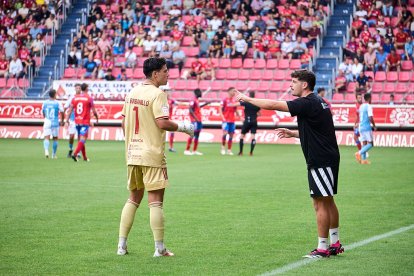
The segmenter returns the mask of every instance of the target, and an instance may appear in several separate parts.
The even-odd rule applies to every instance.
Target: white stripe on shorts
[[[311,173],[318,188],[323,196],[328,196],[328,195],[325,190],[317,175],[315,170],[313,169],[311,169]]]
[[[332,186],[333,187],[335,186],[334,179],[331,167],[328,167],[326,168],[327,170],[331,180]]]
[[[318,170],[324,181],[330,193],[330,195],[334,195],[333,194],[332,186],[328,178],[323,169],[324,168],[319,168]]]

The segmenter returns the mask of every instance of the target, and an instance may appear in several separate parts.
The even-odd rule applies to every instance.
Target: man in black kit
[[[260,108],[247,102],[241,102],[240,105],[245,107],[244,108],[244,115],[245,117],[241,132],[240,141],[240,150],[238,155],[241,156],[243,155],[244,138],[246,133],[251,132],[252,136],[250,151],[250,156],[254,155],[253,154],[254,148],[256,144],[255,136],[257,129],[257,118],[259,115]],[[255,97],[255,92],[251,91],[249,94],[250,97],[253,98]]]
[[[342,253],[344,250],[339,240],[339,214],[333,197],[337,192],[340,157],[331,112],[327,103],[313,93],[316,80],[314,72],[306,70],[298,70],[291,74],[292,79],[290,87],[292,95],[299,97],[292,101],[277,101],[251,98],[236,91],[236,99],[243,102],[247,102],[255,105],[263,109],[284,111],[285,112],[290,112],[291,116],[297,116],[298,127],[298,131],[294,131],[282,128],[278,130],[278,138],[300,138],[302,150],[307,164],[310,195],[312,198],[316,214],[318,235],[318,247],[303,257],[312,258],[323,258]],[[330,237],[330,246],[328,242],[328,234]]]

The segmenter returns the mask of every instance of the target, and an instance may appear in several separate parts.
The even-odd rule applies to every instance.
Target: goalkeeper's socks
[[[330,239],[330,244],[334,244],[338,242],[339,240],[339,229],[337,228],[331,228],[333,229],[329,229]]]
[[[256,144],[256,140],[254,139],[252,139],[251,144],[250,154],[253,154],[254,149]]]

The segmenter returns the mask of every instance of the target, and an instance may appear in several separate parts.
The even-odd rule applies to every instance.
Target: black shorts
[[[336,195],[337,193],[338,182],[339,164],[325,167],[317,168],[308,168],[308,178],[310,194],[311,197],[324,197]]]
[[[252,134],[256,134],[257,130],[257,121],[253,122],[250,122],[244,121],[241,132],[243,135],[249,132],[250,130]]]

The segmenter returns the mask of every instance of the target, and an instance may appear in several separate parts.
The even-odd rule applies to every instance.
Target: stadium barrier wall
[[[26,101],[0,100],[0,124],[39,124],[43,123],[42,107],[42,101]],[[383,105],[373,105],[374,116],[376,125],[382,129],[405,130],[414,130],[414,106],[404,105],[397,106]],[[107,125],[120,126],[123,102],[118,101],[95,101],[95,107],[99,115],[99,119],[100,125]],[[296,117],[290,117],[291,113],[267,110],[262,110],[261,115],[258,119],[259,127],[265,128],[282,127],[297,127]],[[346,128],[351,129],[354,125],[356,113],[355,105],[332,105],[331,111],[332,111],[334,123],[336,128]],[[220,127],[222,123],[219,111],[220,103],[216,102],[206,106],[201,109],[203,124],[212,127]],[[190,120],[189,108],[184,103],[173,107],[171,120]],[[241,118],[238,118],[237,126],[241,125]],[[239,112],[241,115],[244,107],[239,107]]]
[[[414,132],[400,131],[376,131],[374,134],[374,145],[381,147],[414,147]],[[0,127],[0,138],[29,139],[43,139],[42,131],[42,126],[6,126],[4,125]],[[107,126],[99,126],[90,128],[89,135],[89,140],[103,140],[124,141],[124,136],[121,127]],[[275,130],[258,130],[256,137],[257,144],[300,144],[300,140],[295,138],[283,139],[278,139]],[[200,138],[200,142],[212,143],[213,142],[221,143],[222,131],[219,129],[204,129],[201,133]],[[337,140],[339,145],[354,146],[353,131],[341,130],[336,131]],[[187,141],[188,135],[181,133],[176,133],[175,138],[175,142],[183,142]],[[66,128],[60,126],[59,133],[59,138],[68,139],[68,132]],[[238,143],[240,136],[240,130],[237,128],[233,141]],[[247,134],[244,139],[246,144],[250,141],[251,135]],[[168,139],[168,135],[165,137]]]

